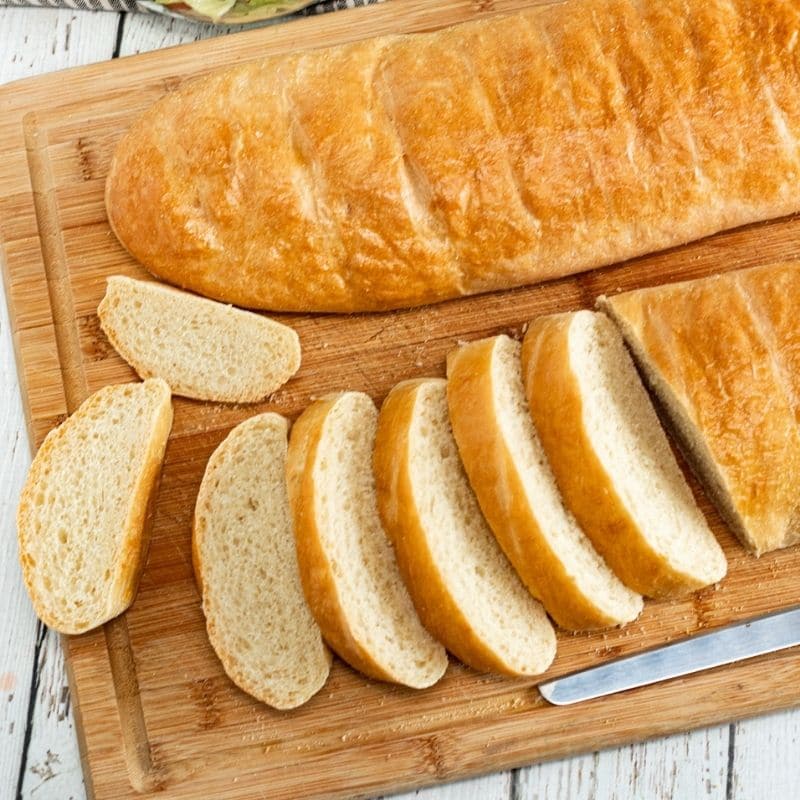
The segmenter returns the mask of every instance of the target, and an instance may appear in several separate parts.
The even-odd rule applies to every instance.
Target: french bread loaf
[[[698,280],[644,289],[599,299],[599,305],[617,322],[648,384],[658,398],[671,423],[686,456],[730,526],[747,548],[757,555],[800,541],[800,326],[796,312],[800,303],[800,261],[763,266]]]
[[[198,494],[193,525],[192,552],[194,571],[200,589],[209,640],[230,679],[245,692],[278,709],[292,709],[306,702],[323,686],[328,677],[331,658],[303,595],[292,531],[285,477],[288,421],[276,413],[266,413],[252,417],[234,428],[217,448],[208,462]]]
[[[648,597],[673,596],[718,582],[726,573],[726,558],[695,502],[622,339],[612,322],[604,314],[586,311],[535,318],[524,339],[522,355],[524,380],[530,411],[565,502],[610,567],[625,584]]]
[[[85,632],[121,614],[133,601],[148,552],[152,508],[173,416],[169,387],[158,378],[140,383],[108,386],[91,395],[68,419],[46,437],[34,459],[22,492],[17,513],[19,555],[26,587],[38,616],[51,628],[70,635]]]
[[[367,676],[416,688],[429,687],[442,677],[448,665],[446,652],[422,626],[401,577],[393,550],[378,516],[372,460],[378,413],[372,400],[364,393],[346,392],[313,402],[295,422],[291,434],[287,463],[287,479],[299,565],[305,596],[326,640],[343,659]]]
[[[299,338],[293,329],[261,315],[228,306],[154,282],[139,281],[125,276],[112,276],[108,281],[106,293],[97,310],[101,327],[118,353],[144,378],[160,377],[167,381],[175,394],[196,399],[244,403],[262,400],[289,380],[299,367],[301,356]]]
[[[247,307],[307,311],[359,311],[409,306],[562,276],[692,240],[726,228],[790,213],[800,208],[800,84],[794,34],[800,24],[800,7],[780,0],[570,1],[424,34],[382,37],[325,49],[275,56],[209,75],[166,96],[135,122],[116,148],[105,189],[108,218],[121,243],[155,275],[206,295]]]
[[[462,467],[448,418],[445,380],[421,379],[399,383],[389,394],[380,411],[374,454],[374,464],[379,510],[385,528],[393,543],[399,566],[419,615],[429,631],[463,662],[475,669],[513,675],[535,675],[545,670],[554,659],[556,644],[554,632],[541,605],[529,594],[500,549],[486,523]]]
[[[530,592],[541,601],[550,615],[560,626],[574,631],[625,624],[638,616],[643,605],[641,596],[625,587],[604,562],[563,502],[530,416],[522,379],[519,343],[504,335],[465,344],[449,354],[447,361],[449,415],[463,465],[482,510],[501,547]]]

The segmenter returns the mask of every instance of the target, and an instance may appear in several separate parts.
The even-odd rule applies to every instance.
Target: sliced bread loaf
[[[800,299],[800,261],[755,267],[691,281],[641,289],[598,300],[598,305],[616,321],[651,390],[656,394],[691,465],[730,526],[745,546],[756,555],[794,544],[800,539],[800,327],[797,310]]]
[[[235,427],[210,457],[198,495],[193,528],[192,552],[195,573],[201,594],[209,639],[227,674],[241,689],[277,709],[291,709],[304,703],[322,687],[328,677],[331,658],[303,596],[292,534],[285,478],[288,422],[278,414],[268,413],[253,417]]]
[[[563,628],[578,630],[625,624],[638,616],[643,604],[641,596],[626,587],[612,572],[584,534],[571,513],[566,510],[530,416],[523,385],[520,358],[521,345],[505,335],[467,344],[450,353],[447,362],[448,383],[447,390],[450,419],[464,467],[482,510],[502,548],[531,593],[541,601],[552,618]]]
[[[108,386],[91,395],[63,424],[48,434],[33,461],[20,500],[17,516],[19,554],[26,585],[38,616],[50,627],[72,635],[92,629],[123,612],[133,601],[147,556],[152,508],[172,419],[169,386],[157,379],[139,383]]]
[[[726,559],[695,502],[619,333],[605,314],[581,311],[536,319],[529,327],[522,354],[524,382],[531,413],[564,500],[605,560],[626,585],[648,596],[661,598],[718,582],[726,573]]]
[[[372,400],[363,393],[347,392],[316,401],[296,420],[290,439],[287,474],[299,564],[306,597],[326,640],[346,662],[370,677],[418,688],[428,687],[440,679],[448,664],[446,652],[422,626],[399,572],[393,549],[382,527],[377,508],[372,458],[378,413]]]
[[[556,638],[542,606],[527,591],[499,547],[483,517],[465,475],[449,423],[445,380],[423,379],[400,383],[388,394],[380,413],[374,458],[378,503],[384,525],[394,544],[400,568],[423,623],[457,657],[475,669],[514,675],[535,675],[545,670],[555,657]]]
[[[116,351],[143,377],[161,377],[169,383],[174,393],[191,398],[224,402],[255,402],[261,400],[287,382],[299,368],[301,357],[299,338],[294,330],[264,316],[193,295],[152,281],[145,282],[122,276],[109,278],[106,294],[97,309],[101,326]]]

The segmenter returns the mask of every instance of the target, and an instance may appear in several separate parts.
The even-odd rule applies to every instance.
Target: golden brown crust
[[[290,437],[286,469],[288,490],[302,586],[308,604],[325,640],[340,657],[354,668],[371,678],[387,681],[396,681],[395,677],[385,670],[358,641],[352,631],[336,585],[333,566],[325,549],[317,522],[316,502],[317,486],[313,475],[325,421],[340,395],[335,395],[312,403],[294,423]]]
[[[409,434],[414,414],[417,389],[432,379],[418,379],[403,382],[394,387],[385,400],[380,411],[374,453],[374,467],[379,511],[385,529],[393,544],[401,574],[422,622],[431,634],[464,663],[480,671],[517,675],[476,633],[460,608],[454,601],[428,547],[426,535],[422,527],[412,484],[409,465]]]
[[[575,315],[568,313],[538,318],[532,322],[523,342],[522,357],[523,378],[531,414],[558,485],[566,504],[596,548],[622,582],[639,593],[652,597],[663,597],[699,588],[704,584],[672,568],[665,558],[653,550],[616,490],[613,478],[604,467],[593,446],[591,435],[585,424],[580,388],[569,357],[569,330]]]
[[[95,628],[125,611],[135,598],[140,578],[146,564],[151,535],[154,507],[159,487],[161,471],[173,416],[169,389],[163,381],[156,379],[150,382],[154,390],[163,392],[166,400],[158,411],[148,442],[148,448],[130,499],[124,527],[124,536],[120,546],[118,564],[108,566],[117,571],[117,580],[112,586],[104,614],[77,628],[48,609],[48,598],[42,597],[36,591],[33,576],[36,566],[32,561],[27,545],[27,537],[32,533],[29,521],[35,492],[47,482],[51,452],[60,447],[63,439],[68,436],[74,420],[92,414],[94,409],[106,402],[106,396],[121,387],[117,386],[105,387],[92,395],[62,424],[48,434],[35,456],[22,491],[17,511],[17,530],[20,562],[26,587],[37,615],[48,627],[66,634],[79,634]]]
[[[500,545],[529,591],[542,602],[550,615],[561,627],[571,630],[585,630],[617,625],[630,620],[613,617],[584,592],[566,569],[562,560],[552,547],[528,501],[523,479],[508,447],[495,410],[492,364],[500,336],[462,346],[448,357],[448,401],[451,423],[464,467],[484,515]]]
[[[800,54],[790,39],[800,20],[794,4],[773,0],[665,0],[658,2],[572,0],[566,3],[478,21],[430,34],[388,37],[244,64],[189,84],[160,101],[134,124],[117,148],[108,177],[106,199],[109,221],[123,245],[157,276],[216,298],[250,307],[307,311],[377,310],[414,305],[561,276],[695,239],[722,229],[797,211],[800,125]]]
[[[135,598],[141,576],[147,562],[156,503],[158,496],[163,465],[173,420],[173,412],[168,385],[164,384],[167,401],[160,410],[153,429],[144,466],[134,492],[134,497],[125,527],[128,532],[123,547],[120,560],[129,567],[119,584],[119,593],[121,610],[127,609]]]
[[[705,446],[722,488],[710,488],[728,522],[747,547],[758,555],[794,543],[800,536],[800,433],[798,426],[800,387],[800,331],[795,313],[800,295],[800,263],[775,265],[617,295],[603,300],[623,333],[650,384],[663,401],[686,453],[700,475],[697,450]]]

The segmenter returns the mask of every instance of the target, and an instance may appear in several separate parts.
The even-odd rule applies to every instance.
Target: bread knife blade
[[[538,684],[538,689],[545,700],[554,705],[569,705],[709,669],[795,646],[800,644],[800,606],[731,624],[721,628],[624,657]]]

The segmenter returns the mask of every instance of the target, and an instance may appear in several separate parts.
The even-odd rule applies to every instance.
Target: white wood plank
[[[16,790],[26,727],[37,629],[37,622],[24,588],[18,564],[14,518],[17,500],[30,460],[12,348],[6,305],[3,299],[0,311],[0,442],[4,443],[0,451],[0,596],[3,600],[0,618],[0,787]]]
[[[22,800],[41,800],[48,797],[64,800],[85,800],[85,793],[72,711],[64,667],[63,654],[58,634],[47,630],[39,654],[37,666],[38,687],[31,723],[32,736],[28,748],[21,792]]]
[[[550,762],[518,770],[514,777],[514,800],[561,800],[566,797],[572,800],[594,800],[597,796],[597,774],[615,759],[615,750],[606,752],[583,755],[560,761]]]
[[[64,9],[0,7],[0,83],[68,67],[92,63],[111,58],[114,50],[119,15],[114,13],[73,11]]]
[[[82,800],[85,796],[64,671],[63,657],[58,636],[38,625],[23,586],[18,565],[14,519],[17,499],[30,459],[9,330],[5,298],[0,299],[0,441],[10,444],[0,450],[0,597],[4,597],[4,610],[0,617],[0,787],[12,797],[22,771],[21,797],[41,800],[52,798]],[[113,56],[119,15],[48,9],[4,8],[0,8],[0,83],[68,67],[105,60]],[[35,704],[29,709],[32,680],[36,685]],[[24,736],[31,711],[29,740]],[[26,747],[25,764],[21,763]]]
[[[600,797],[609,800],[674,800],[725,800],[728,762],[729,725],[670,737],[519,770],[516,776],[513,795],[514,800],[595,800]]]
[[[222,35],[239,29],[207,24],[193,23],[189,21],[179,20],[153,14],[131,14],[124,19],[119,55],[124,56],[140,53]]]
[[[390,796],[392,800],[511,800],[512,775],[509,771],[453,783]]]
[[[771,798],[778,800],[797,797],[800,792],[800,760],[797,755],[800,744],[800,709],[736,723],[734,727],[734,750],[730,780],[729,800],[749,800],[753,798]]]

